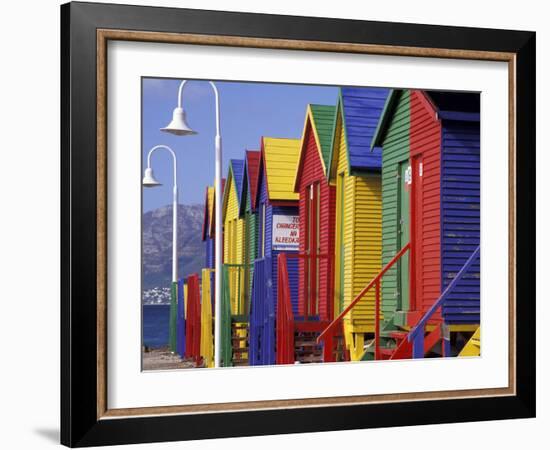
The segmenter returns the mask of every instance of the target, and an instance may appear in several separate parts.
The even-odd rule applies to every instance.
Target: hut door
[[[410,241],[410,189],[412,178],[411,167],[408,160],[403,162],[399,166],[398,217],[398,250],[402,248]],[[398,296],[397,309],[403,311],[409,311],[409,257],[410,251],[400,258],[398,265]]]
[[[320,227],[319,220],[320,198],[320,187],[319,183],[313,183],[308,188],[307,208],[306,237],[306,290],[304,310],[305,317],[318,315],[319,269],[319,255],[320,253],[319,240]]]

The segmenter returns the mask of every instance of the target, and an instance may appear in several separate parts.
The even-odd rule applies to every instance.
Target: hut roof
[[[306,136],[309,125],[314,134],[317,147],[325,175],[326,175],[330,157],[334,127],[334,122],[336,107],[328,105],[309,104],[307,108],[305,120],[300,147],[300,152],[294,184],[294,190],[297,190],[303,164],[303,160],[306,150],[307,145]]]
[[[246,183],[247,181],[247,187],[250,193],[251,210],[254,211],[256,208],[257,193],[259,180],[259,170],[260,166],[261,152],[257,151],[247,150],[245,160],[245,170],[244,168]],[[243,195],[244,193],[244,186],[243,188]],[[246,208],[246,205],[243,206]]]
[[[381,169],[382,159],[381,148],[376,148],[371,152],[371,143],[384,108],[390,90],[385,88],[364,88],[342,87],[340,91],[336,114],[340,114],[342,126],[346,137],[346,144],[350,172],[357,172],[373,170]],[[337,153],[332,144],[330,161],[332,165],[337,157]],[[335,114],[334,128],[338,119]],[[333,145],[336,139],[333,135]]]
[[[242,186],[244,170],[244,160],[236,159],[230,159],[229,164],[227,179],[227,181],[224,186],[223,192],[222,215],[224,222],[225,220],[226,209],[228,203],[232,185],[234,184],[237,197],[237,205],[240,210],[241,199],[240,194],[242,191]]]
[[[262,166],[266,179],[266,183],[269,200],[296,201],[299,199],[299,195],[294,192],[294,180],[299,156],[300,146],[300,139],[263,137],[261,149],[262,153]]]
[[[480,97],[478,93],[456,92],[428,91],[421,91],[416,91],[421,95],[424,105],[428,108],[439,118],[445,120],[480,121]],[[390,123],[390,119],[394,111],[403,90],[399,89],[393,89],[388,96],[383,112],[378,123],[374,137],[371,143],[371,148],[374,149],[381,146]]]

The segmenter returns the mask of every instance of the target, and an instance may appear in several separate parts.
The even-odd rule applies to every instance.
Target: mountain
[[[169,287],[171,282],[172,262],[172,206],[168,205],[142,214],[142,264],[143,284],[142,289],[147,290],[156,287]],[[205,258],[205,245],[201,238],[204,209],[202,205],[180,205],[178,207],[178,277],[185,277],[195,272],[199,273],[204,266]]]

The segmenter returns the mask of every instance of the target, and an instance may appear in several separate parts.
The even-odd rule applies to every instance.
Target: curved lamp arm
[[[151,157],[154,152],[159,149],[164,149],[168,151],[169,151],[172,156],[173,160],[173,170],[174,186],[177,186],[177,169],[176,171],[177,164],[177,160],[175,152],[169,147],[165,145],[156,145],[149,150],[147,157],[147,168],[151,168]]]
[[[177,169],[177,160],[175,152],[169,147],[165,145],[156,145],[149,150],[147,157],[147,168],[151,169],[151,157],[154,152],[159,149],[165,149],[172,155],[173,161],[173,175],[174,179],[173,192],[173,199],[172,209],[173,207],[172,218],[172,282],[175,283],[178,281],[178,263],[177,244],[178,238],[177,227],[178,221],[177,217],[178,205]],[[173,335],[173,331],[170,327],[170,342],[173,343],[176,339]],[[175,353],[175,348],[173,344],[171,344],[171,350]]]
[[[219,95],[218,90],[216,86],[213,82],[209,81],[209,83],[212,88],[214,92],[215,97],[216,113],[216,135],[220,137],[220,114],[219,99]],[[189,80],[183,80],[180,84],[178,92],[178,108],[182,108],[183,100],[183,89],[186,84]]]

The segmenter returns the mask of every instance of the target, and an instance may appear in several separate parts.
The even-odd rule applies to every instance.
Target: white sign
[[[299,216],[283,215],[273,215],[272,242],[272,247],[274,250],[297,251],[299,250]]]
[[[412,184],[412,169],[410,165],[409,165],[406,170],[405,173],[405,183],[408,185]]]

